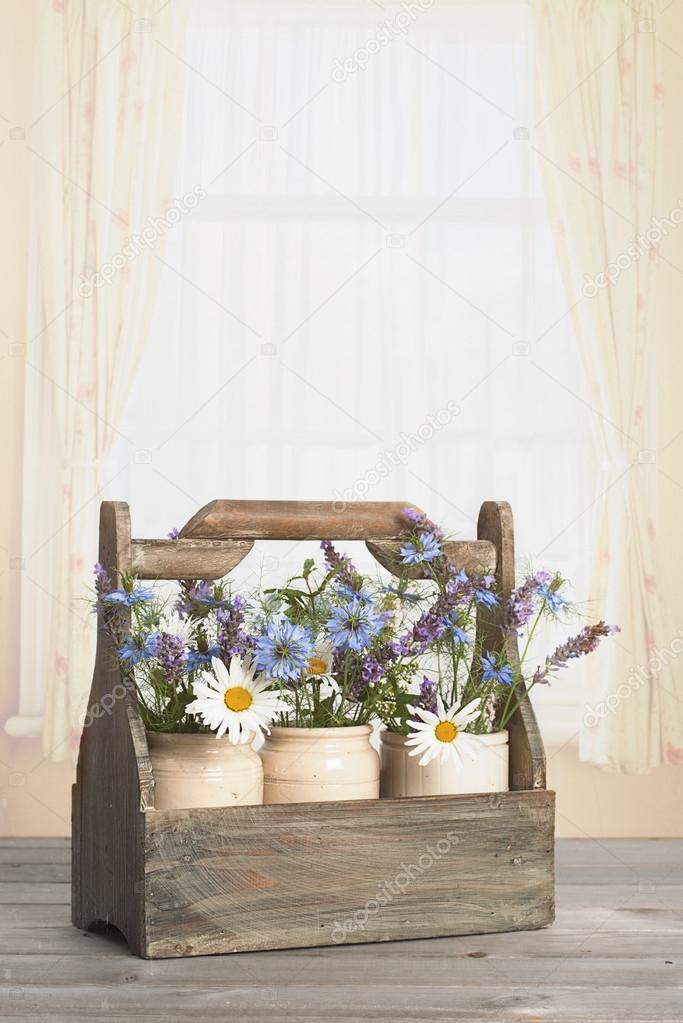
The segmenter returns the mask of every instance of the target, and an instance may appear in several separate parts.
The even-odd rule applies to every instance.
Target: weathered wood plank
[[[47,1013],[51,1022],[58,1013],[71,1013],[70,1018],[101,1019],[149,1017],[186,1020],[229,1018],[263,1020],[387,1021],[404,1020],[413,1023],[431,1023],[435,1020],[506,1021],[532,1020],[604,1023],[651,1023],[681,1023],[681,991],[673,978],[668,985],[656,982],[660,974],[653,974],[653,983],[624,988],[617,977],[608,984],[597,973],[598,962],[592,981],[551,983],[552,963],[544,976],[541,967],[536,976],[494,978],[480,974],[475,984],[441,976],[419,987],[378,983],[370,967],[364,977],[347,977],[330,984],[304,977],[296,984],[271,986],[266,977],[258,988],[246,973],[239,983],[211,987],[141,982],[141,966],[131,966],[125,979],[116,984],[87,983],[70,987],[58,983],[51,975],[40,988],[27,988],[9,983],[3,992],[5,1011],[21,1019]]]
[[[452,540],[444,542],[443,547],[445,554],[458,570],[463,570],[470,574],[482,574],[488,571],[494,572],[496,565],[496,548],[491,542],[484,540],[463,541]],[[394,574],[413,579],[429,578],[422,565],[409,566],[402,563],[400,553],[401,543],[388,541],[367,541],[366,546],[375,559],[385,568]]]
[[[437,954],[399,957],[389,953],[374,963],[367,946],[353,954],[326,955],[281,953],[263,961],[263,952],[227,957],[204,956],[197,959],[137,963],[128,956],[109,955],[96,958],[70,958],[66,967],[61,962],[56,970],[55,955],[0,956],[0,976],[10,972],[12,984],[38,992],[46,982],[56,989],[92,984],[102,987],[123,986],[133,978],[147,989],[164,986],[171,995],[181,989],[196,993],[223,990],[238,995],[247,980],[256,978],[272,991],[281,986],[294,992],[312,986],[321,990],[346,986],[361,997],[371,979],[375,988],[418,989],[427,970],[436,988],[458,990],[481,987],[498,988],[508,992],[513,981],[516,988],[534,986],[543,978],[552,978],[552,986],[606,987],[650,988],[658,986],[683,987],[683,968],[680,961],[669,964],[665,955],[634,958],[601,957],[598,940],[593,954],[575,958],[536,956],[489,959],[485,956],[469,955],[442,958]]]
[[[47,863],[0,863],[0,883],[25,882],[41,882],[46,883],[55,882],[70,883],[71,871],[70,861],[61,864]]]
[[[515,792],[493,796],[465,796],[284,806],[239,807],[222,810],[159,811],[146,814],[146,891],[148,955],[155,957],[360,942],[462,933],[482,933],[544,926],[553,919],[553,792]]]
[[[501,601],[496,608],[478,607],[477,632],[487,650],[503,650],[509,663],[515,667],[520,663],[516,636],[504,636],[501,629],[506,601],[515,585],[515,562],[514,529],[512,511],[508,502],[487,501],[482,504],[478,520],[477,536],[481,540],[487,540],[494,545],[497,553],[496,566],[496,589]],[[532,706],[523,683],[519,683],[514,694],[519,706],[507,725],[510,734],[509,759],[509,789],[544,789],[546,784],[546,764],[543,744]]]
[[[503,933],[379,943],[370,951],[366,945],[350,945],[343,958],[344,970],[356,969],[356,963],[367,962],[370,955],[377,969],[383,971],[386,962],[399,964],[406,959],[422,964],[423,970],[448,965],[451,970],[457,966],[457,961],[473,958],[487,959],[498,971],[514,960],[594,959],[596,955],[603,959],[660,961],[673,958],[683,963],[683,928],[663,933],[614,930],[600,926],[597,917],[595,924],[579,930],[554,927],[542,931],[519,931],[513,936]],[[130,969],[130,953],[123,938],[113,929],[106,932],[84,932],[72,926],[43,927],[37,925],[29,928],[17,927],[0,932],[0,955],[21,958],[29,957],[70,956],[108,961],[114,956],[124,956]],[[340,961],[336,948],[327,946],[313,949],[283,950],[265,958],[265,962],[271,979],[297,971],[323,969],[327,971],[339,968]],[[214,956],[194,958],[189,963],[177,959],[178,967],[169,973],[179,984],[185,976],[223,978],[230,973],[223,960]],[[259,977],[264,968],[264,953],[245,953],[238,957],[240,967]],[[92,966],[91,973],[102,979],[98,969]]]
[[[52,846],[33,846],[29,847],[16,845],[0,846],[0,864],[70,864],[71,860],[71,845],[67,839],[62,847]]]
[[[70,905],[61,903],[30,903],[14,903],[0,904],[0,929],[4,932],[15,928],[34,927],[62,927],[69,923],[71,918]]]
[[[239,564],[253,548],[253,541],[241,540],[161,540],[133,539],[131,551],[133,574],[142,579],[200,579],[213,580],[222,578]]]
[[[557,858],[556,869],[564,884],[585,884],[587,876],[594,883],[611,885],[631,882],[636,885],[660,881],[669,884],[683,884],[683,839],[653,840],[597,840],[588,845],[584,840],[570,839],[559,844],[556,852]]]
[[[0,955],[14,956],[20,958],[27,956],[57,957],[68,956],[109,959],[114,955],[124,956],[130,965],[131,954],[123,937],[112,929],[106,932],[96,932],[82,931],[69,923],[62,923],[52,926],[36,924],[30,927],[14,926],[4,929],[0,921]]]
[[[20,882],[0,883],[0,904],[34,903],[39,904],[55,904],[66,905],[70,903],[71,897],[70,885],[66,883],[40,883],[33,881],[25,883]]]
[[[0,837],[0,851],[6,848],[13,849],[35,849],[42,852],[49,849],[62,849],[66,848],[70,849],[71,845],[70,839],[66,837],[37,837],[15,836]]]
[[[386,959],[398,962],[408,959],[425,964],[435,958],[442,962],[481,959],[503,964],[520,958],[541,959],[583,959],[598,956],[602,959],[636,960],[675,959],[683,963],[683,926],[661,933],[647,929],[613,930],[601,925],[597,914],[592,922],[586,919],[579,928],[567,929],[556,925],[544,931],[516,931],[514,939],[508,934],[464,935],[460,937],[423,938],[418,941],[380,942],[371,951],[372,961],[379,970]],[[124,955],[130,964],[130,952],[124,938],[115,931],[82,931],[70,925],[0,928],[0,954],[23,958],[28,956],[77,955],[82,958],[108,960],[114,955]],[[268,958],[270,980],[281,964],[287,972],[327,964],[332,970],[337,961],[335,947],[278,950],[277,957]],[[194,965],[186,968],[195,976],[203,975],[193,967],[197,964],[213,964],[214,977],[225,976],[224,960],[209,956],[190,961]],[[242,952],[238,960],[245,967],[263,967],[263,952]],[[358,959],[368,960],[368,948],[364,945],[349,945]],[[173,975],[181,980],[185,973],[185,966]],[[346,970],[356,961],[347,957],[344,961]],[[275,970],[272,975],[270,969],[275,962]]]
[[[415,507],[408,502],[355,502],[218,500],[211,502],[198,511],[180,531],[181,538],[298,540],[313,539],[351,540],[356,539],[397,539],[405,530],[406,522],[402,514],[404,507]]]
[[[86,721],[81,738],[72,803],[73,858],[72,863],[72,922],[85,930],[101,920],[108,920],[125,934],[132,950],[138,951],[144,942],[144,907],[140,892],[144,877],[143,858],[142,807],[153,805],[154,782],[147,744],[135,693],[123,677],[103,623],[99,622],[95,665]],[[100,520],[99,560],[116,579],[132,569],[130,518],[128,506],[122,502],[102,502]],[[103,714],[97,711],[106,696],[111,703],[111,713]],[[130,614],[122,611],[122,623],[130,628]]]

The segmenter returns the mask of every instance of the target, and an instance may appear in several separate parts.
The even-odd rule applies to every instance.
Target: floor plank
[[[145,962],[132,956],[117,933],[85,934],[70,925],[69,846],[60,840],[0,840],[0,1016],[4,1022],[106,1020],[110,1023],[201,1023],[229,1017],[248,1021],[325,1023],[467,1021],[486,1023],[589,1023],[681,1023],[683,1012],[683,841],[574,840],[557,843],[557,920],[553,927],[539,931],[327,948]]]
[[[22,847],[11,845],[0,845],[0,864],[13,864],[17,863],[28,864],[44,863],[49,864],[62,864],[71,865],[71,850],[69,844],[62,847]]]
[[[647,934],[647,956],[643,952],[644,933],[639,930],[623,930],[589,919],[582,929],[555,926],[542,933],[542,951],[545,958],[567,957],[586,958],[597,954],[602,958],[664,959],[674,957],[683,962],[683,924],[676,930],[653,931]],[[351,946],[360,958],[367,959],[371,947],[373,961],[379,964],[388,959],[398,961],[407,957],[422,961],[435,957],[444,961],[452,959],[485,958],[498,960],[515,959],[521,956],[538,956],[541,951],[541,940],[538,932],[518,932],[513,943],[507,934],[422,940],[418,943],[412,942],[371,946]],[[18,926],[0,931],[0,956],[59,955],[104,958],[117,954],[128,955],[127,946],[113,934],[83,932],[67,922],[53,926]],[[285,954],[300,963],[327,958],[334,962],[337,954],[335,949],[294,950]],[[285,953],[256,953],[260,957],[266,955],[284,956]],[[245,953],[239,959],[246,962]]]
[[[71,872],[70,863],[20,862],[0,862],[0,883],[30,882],[49,883],[53,882],[70,884]]]
[[[599,983],[583,987],[536,982],[528,988],[523,985],[459,987],[436,982],[412,989],[380,984],[323,986],[307,983],[291,987],[246,983],[241,987],[222,986],[216,989],[141,985],[133,979],[116,988],[89,984],[74,988],[50,985],[48,979],[40,990],[10,986],[4,990],[4,1014],[34,1020],[43,1016],[53,1021],[58,1013],[70,1019],[108,1019],[118,1016],[133,1020],[143,1018],[195,1020],[201,1018],[271,1021],[319,1020],[323,1021],[409,1021],[415,1023],[439,1020],[497,1021],[530,1020],[606,1023],[681,1023],[681,989],[607,987]]]

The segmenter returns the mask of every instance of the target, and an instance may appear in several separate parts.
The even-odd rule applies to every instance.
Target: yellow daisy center
[[[309,658],[308,663],[307,674],[318,675],[326,673],[327,665],[326,661],[319,657],[313,656]]]
[[[251,693],[245,688],[241,686],[235,686],[226,690],[224,696],[224,702],[227,708],[233,711],[238,712],[247,710],[251,705],[253,701]]]
[[[452,743],[456,738],[459,731],[457,727],[453,722],[446,720],[438,723],[434,732],[436,739],[444,743]]]

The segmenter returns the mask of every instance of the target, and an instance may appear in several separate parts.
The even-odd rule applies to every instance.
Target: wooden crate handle
[[[402,513],[406,507],[416,508],[404,502],[344,502],[232,500],[218,499],[210,502],[196,513],[180,531],[180,537],[186,539],[304,540],[309,539],[354,540],[386,540],[399,538],[405,531],[407,523]]]

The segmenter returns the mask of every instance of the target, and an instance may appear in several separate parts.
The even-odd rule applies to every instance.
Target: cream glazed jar
[[[215,735],[191,733],[164,733],[147,731],[147,738],[155,784],[155,807],[160,810],[205,807],[216,807],[259,804],[263,802],[263,770],[260,757],[248,744],[232,744],[224,737],[219,739]]]
[[[369,799],[379,798],[380,757],[370,744],[371,725],[347,727],[316,728],[272,727],[260,751],[264,774],[264,803],[290,803]]]
[[[419,766],[419,757],[409,755],[411,747],[406,745],[406,737],[384,729],[380,734],[381,748],[381,796],[385,798],[508,791],[508,765],[509,757],[508,734],[506,730],[477,736],[480,741],[479,755],[475,761],[461,765],[452,759],[446,765],[437,757],[424,767]]]

